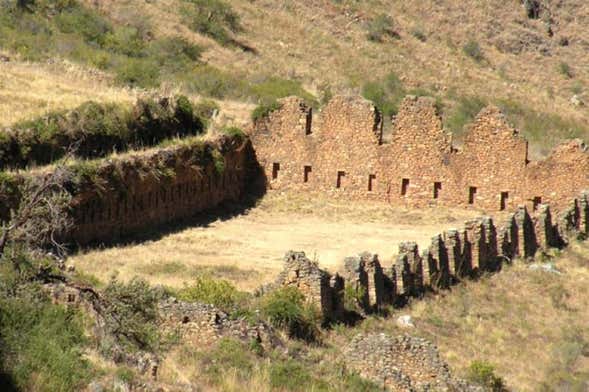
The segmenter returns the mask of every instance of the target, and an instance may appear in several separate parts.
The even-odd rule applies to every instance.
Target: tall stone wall
[[[83,245],[93,242],[111,242],[125,236],[143,232],[150,228],[182,218],[190,217],[197,213],[217,206],[224,202],[241,200],[246,184],[251,175],[253,152],[249,140],[239,137],[222,137],[215,141],[188,143],[152,151],[129,154],[116,158],[102,161],[98,167],[91,167],[92,175],[82,174],[85,170],[73,165],[69,170],[72,178],[66,185],[72,195],[71,212],[73,226],[70,232],[65,234],[64,240]],[[10,199],[0,196],[0,202],[4,216],[8,207],[15,208],[19,199]],[[22,185],[24,176],[14,180]]]
[[[278,285],[294,285],[301,288],[306,297],[324,312],[325,318],[333,320],[344,314],[343,307],[344,294],[355,296],[361,311],[365,313],[378,311],[387,305],[405,304],[409,299],[421,297],[426,292],[448,289],[453,285],[465,279],[475,278],[483,274],[500,271],[504,263],[519,259],[528,260],[552,247],[562,247],[572,240],[586,238],[588,233],[589,207],[589,192],[582,192],[578,197],[569,202],[569,206],[560,213],[556,223],[552,218],[552,214],[548,205],[543,204],[530,214],[525,206],[519,206],[502,227],[497,227],[492,218],[485,216],[465,223],[463,228],[449,230],[432,238],[431,244],[421,255],[415,242],[404,242],[400,244],[396,262],[389,274],[380,264],[378,256],[366,253],[346,258],[341,268],[341,274],[332,277],[315,263],[306,259],[303,253],[289,252],[286,257],[286,267],[278,281]]]
[[[420,206],[435,205],[460,206],[491,210],[510,210],[525,204],[529,211],[535,211],[540,204],[547,203],[557,212],[567,207],[567,202],[581,190],[589,187],[589,154],[584,143],[578,140],[569,141],[555,148],[545,160],[529,162],[527,141],[507,121],[497,107],[489,107],[482,110],[470,126],[461,150],[454,146],[450,134],[444,130],[433,100],[429,98],[408,96],[403,102],[393,124],[393,132],[389,142],[383,144],[382,131],[383,119],[371,103],[359,97],[335,97],[319,114],[315,113],[298,98],[288,98],[282,101],[282,107],[254,125],[250,132],[253,145],[268,180],[268,186],[273,189],[294,189],[300,191],[318,191],[332,196],[356,200],[383,200],[398,205]]]

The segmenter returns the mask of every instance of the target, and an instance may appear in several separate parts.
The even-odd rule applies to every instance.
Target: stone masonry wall
[[[482,274],[500,271],[503,263],[518,259],[529,259],[550,248],[565,246],[569,241],[579,238],[585,238],[589,232],[589,192],[583,192],[576,198],[553,220],[549,205],[539,205],[536,211],[530,214],[526,206],[519,206],[502,227],[497,227],[492,219],[486,216],[467,222],[461,230],[453,229],[433,237],[431,245],[420,255],[417,244],[413,242],[400,243],[397,260],[389,273],[382,267],[376,254],[365,253],[344,259],[340,274],[332,277],[314,262],[309,261],[302,252],[289,252],[285,258],[285,269],[278,280],[278,286],[291,285],[298,286],[309,301],[316,304],[327,320],[337,319],[344,314],[343,304],[344,296],[350,293],[362,294],[362,298],[357,298],[358,305],[363,313],[379,311],[383,306],[404,304],[411,298],[420,297],[426,292],[446,289],[466,278],[474,278]]]
[[[256,122],[250,132],[254,149],[267,178],[270,189],[294,189],[298,191],[315,191],[353,200],[383,200],[397,205],[420,206],[435,205],[462,206],[490,210],[510,210],[521,204],[533,212],[541,203],[549,203],[556,212],[566,208],[568,201],[582,189],[589,187],[589,154],[584,142],[577,140],[566,142],[556,148],[545,160],[529,162],[527,141],[510,125],[497,107],[489,107],[482,110],[471,125],[460,150],[453,146],[450,134],[444,131],[441,119],[431,98],[410,96],[405,99],[393,123],[393,132],[390,142],[382,143],[382,117],[371,103],[361,98],[337,96],[333,98],[318,116],[299,99],[291,97],[282,100],[282,107],[263,120]]]
[[[222,138],[215,142],[202,145],[173,147],[156,151],[147,156],[136,156],[122,162],[107,162],[99,171],[99,186],[89,187],[74,195],[72,212],[74,219],[74,229],[70,234],[70,239],[81,244],[97,241],[111,241],[123,236],[143,231],[147,228],[190,216],[228,201],[239,201],[243,193],[246,181],[250,150],[249,142],[236,138]],[[203,148],[212,150],[222,164],[211,161],[199,161]],[[123,172],[116,177],[112,176],[113,171]],[[113,178],[123,179],[123,184]]]
[[[151,151],[136,153],[102,161],[97,168],[90,163],[90,169],[73,165],[68,171],[72,178],[65,184],[72,196],[71,213],[73,228],[61,239],[83,245],[92,242],[113,242],[121,237],[142,232],[149,228],[183,218],[190,217],[197,213],[217,206],[224,202],[241,200],[247,181],[252,175],[253,152],[249,140],[237,137],[222,137],[214,141],[187,143]],[[0,191],[0,220],[7,218],[9,209],[17,208],[19,198],[7,198]],[[23,175],[14,180],[19,187],[26,181]]]

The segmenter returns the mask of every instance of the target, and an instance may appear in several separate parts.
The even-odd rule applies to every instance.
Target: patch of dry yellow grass
[[[318,260],[322,266],[335,271],[345,257],[365,251],[378,253],[384,264],[390,265],[401,241],[415,240],[422,247],[428,246],[432,236],[450,227],[461,227],[463,221],[478,215],[477,211],[442,209],[410,210],[376,202],[367,203],[330,200],[325,197],[305,197],[291,193],[279,193],[271,192],[262,199],[258,206],[247,213],[225,221],[217,220],[205,226],[190,227],[178,232],[165,235],[159,240],[98,250],[92,250],[73,256],[70,261],[81,271],[95,275],[103,281],[116,272],[123,279],[128,279],[135,275],[141,276],[154,283],[178,287],[198,274],[211,273],[217,277],[228,279],[242,289],[250,290],[274,279],[282,267],[282,257],[289,250],[305,250],[309,256]]]
[[[97,71],[90,70],[75,64],[64,61],[57,61],[51,64],[47,63],[28,63],[15,61],[0,64],[0,126],[7,126],[17,121],[42,115],[52,110],[57,110],[73,108],[89,100],[101,102],[122,102],[129,103],[136,100],[138,93],[132,90],[113,86],[109,77]]]

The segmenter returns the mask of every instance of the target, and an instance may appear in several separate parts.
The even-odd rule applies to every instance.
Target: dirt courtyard
[[[103,249],[90,250],[73,256],[69,259],[79,272],[90,274],[105,282],[114,274],[125,280],[137,275],[153,283],[177,287],[181,286],[200,274],[209,274],[215,277],[229,280],[241,289],[250,290],[272,280],[281,269],[283,255],[289,250],[300,250],[329,270],[336,271],[345,257],[365,251],[377,253],[385,266],[391,265],[397,252],[399,243],[403,241],[416,241],[422,249],[429,245],[433,235],[453,227],[461,227],[464,221],[482,215],[481,211],[459,209],[431,208],[412,210],[377,202],[352,203],[345,201],[330,200],[320,197],[271,192],[262,199],[257,206],[246,213],[228,220],[217,220],[205,226],[188,228],[162,237],[158,240]]]

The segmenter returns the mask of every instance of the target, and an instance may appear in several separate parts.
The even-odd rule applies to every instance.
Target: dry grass
[[[179,287],[191,277],[204,272],[230,280],[242,289],[250,290],[265,282],[273,280],[282,267],[282,257],[289,250],[304,250],[328,269],[335,270],[344,257],[366,251],[378,253],[385,264],[390,265],[401,241],[414,240],[422,247],[428,246],[432,236],[451,226],[461,227],[463,221],[479,214],[475,211],[440,209],[428,209],[413,211],[398,207],[394,208],[384,203],[352,203],[330,200],[320,196],[309,198],[293,194],[270,193],[263,198],[258,206],[245,214],[226,221],[217,220],[206,226],[197,226],[164,236],[159,240],[101,250],[91,250],[74,256],[71,260],[79,270],[104,280],[116,272],[123,280],[138,275],[156,283]]]
[[[0,126],[7,126],[17,121],[41,115],[53,110],[73,108],[89,100],[101,102],[124,102],[129,103],[135,101],[138,95],[136,91],[112,86],[109,77],[97,71],[89,70],[68,62],[58,62],[51,64],[27,63],[16,61],[5,63],[0,63]]]

